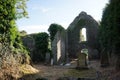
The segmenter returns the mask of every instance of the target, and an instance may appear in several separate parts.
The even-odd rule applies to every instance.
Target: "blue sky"
[[[27,3],[27,9],[29,16],[30,17],[26,19],[26,18],[21,19],[17,21],[18,28],[20,31],[23,30],[27,31],[28,34],[33,33],[43,32],[47,32],[48,27],[49,29],[50,24],[55,23],[62,25],[65,29],[69,26],[69,25],[80,12],[83,11],[87,12],[87,14],[91,15],[95,20],[99,21],[101,20],[102,12],[106,4],[107,2],[108,4],[108,0],[29,0]]]

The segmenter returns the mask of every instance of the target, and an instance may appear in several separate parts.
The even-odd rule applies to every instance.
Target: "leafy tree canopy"
[[[120,14],[119,16],[120,12],[120,1],[118,0],[110,0],[109,3],[110,4],[107,4],[103,12],[103,13],[100,29],[100,41],[102,48],[107,49],[105,50],[110,51],[113,47],[117,48],[118,47],[116,46],[120,44]],[[119,49],[120,46],[118,46]]]
[[[23,30],[21,31],[20,32],[20,36],[26,36],[27,34],[28,33],[24,30]]]
[[[25,17],[27,16],[26,7],[26,1],[28,0],[1,0],[0,3],[0,43],[1,43],[6,46],[10,46],[12,48],[23,49],[23,47],[20,39],[20,35],[16,26],[16,24],[15,20],[20,18]]]
[[[45,59],[46,54],[48,51],[48,41],[49,37],[47,33],[43,32],[42,33],[32,34],[35,40],[35,46],[36,48],[34,52],[35,52],[34,55],[34,59],[33,57],[34,61],[44,61]]]
[[[52,23],[48,29],[48,30],[50,34],[50,38],[52,42],[54,39],[55,34],[56,36],[57,31],[60,31],[65,29],[60,25],[55,23],[53,23],[53,25]]]

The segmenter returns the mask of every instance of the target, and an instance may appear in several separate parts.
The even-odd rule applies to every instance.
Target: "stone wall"
[[[60,64],[64,63],[66,58],[66,53],[65,55],[66,51],[66,44],[65,46],[66,42],[66,34],[65,30],[61,30],[63,31],[58,31],[55,36],[54,40],[52,42],[52,47],[53,59],[53,63],[56,64]]]
[[[63,63],[68,62],[68,56],[74,58],[78,57],[77,56],[77,53],[81,51],[82,49],[87,48],[88,50],[88,55],[90,59],[97,58],[99,57],[97,47],[98,49],[98,44],[96,43],[98,43],[97,39],[98,33],[98,26],[99,26],[98,24],[91,16],[84,12],[81,12],[73,21],[69,26],[67,30],[66,32],[66,30],[58,31],[56,34],[54,39],[51,44],[52,44],[53,61],[54,64],[59,64]],[[35,43],[33,38],[29,36],[27,36],[23,38],[24,45],[25,45],[31,50],[29,51],[33,51],[35,47]],[[86,33],[87,41],[82,41],[80,37],[81,33],[80,35],[81,28],[82,29],[84,28],[86,29]]]
[[[23,44],[30,52],[31,59],[33,56],[33,52],[35,48],[35,42],[34,38],[30,35],[25,35],[27,36],[23,36],[22,39]]]
[[[68,38],[68,49],[69,57],[77,57],[76,53],[77,55],[77,51],[78,53],[81,49],[86,48],[88,48],[89,53],[87,54],[89,54],[89,58],[93,58],[94,54],[96,55],[97,54],[96,58],[98,55],[98,53],[95,53],[94,49],[97,50],[97,43],[98,27],[99,25],[98,24],[91,16],[84,12],[81,12],[74,20],[69,26],[67,30]],[[86,28],[86,33],[87,41],[84,42],[80,40],[80,31],[82,28]]]

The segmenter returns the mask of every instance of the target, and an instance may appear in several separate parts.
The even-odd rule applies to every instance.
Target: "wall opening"
[[[86,32],[86,28],[82,28],[80,31],[80,42],[82,42],[87,41]]]

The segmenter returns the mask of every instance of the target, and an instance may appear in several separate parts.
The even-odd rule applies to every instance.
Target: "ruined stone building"
[[[81,51],[83,48],[87,48],[88,50],[89,59],[90,58],[94,58],[98,57],[97,45],[98,41],[97,43],[98,28],[98,24],[91,16],[84,12],[81,12],[74,20],[69,26],[67,30],[68,38],[68,52],[70,57],[76,57],[77,52]]]
[[[64,30],[60,31],[59,30],[56,34],[54,39],[52,43],[52,47],[53,59],[53,64],[60,64],[65,62],[66,60],[66,31]]]
[[[65,62],[66,59],[65,58],[69,57],[73,58],[77,58],[77,53],[81,51],[82,49],[87,48],[88,50],[88,55],[90,59],[98,58],[99,57],[98,54],[97,46],[98,46],[97,42],[98,28],[99,25],[98,24],[91,16],[84,12],[81,12],[73,21],[68,27],[67,32],[66,31],[58,32],[57,33],[54,40],[53,39],[52,46],[52,50],[54,57],[53,56],[54,62],[54,63],[58,63],[59,64]]]
[[[23,44],[30,52],[30,57],[33,58],[33,52],[35,48],[35,42],[34,38],[30,35],[25,35],[27,36],[23,36],[22,39]]]
[[[68,27],[67,30],[62,30],[57,32],[55,36],[53,41],[51,43],[52,47],[53,61],[54,64],[63,64],[67,62],[69,56],[69,58],[78,58],[79,51],[80,53],[82,49],[88,49],[88,55],[89,59],[99,58],[97,57],[99,57],[97,47],[98,49],[98,44],[96,43],[98,43],[97,39],[98,31],[98,26],[99,26],[98,24],[91,16],[84,12],[81,12],[73,21]],[[28,47],[33,54],[33,51],[35,47],[35,42],[33,38],[29,36],[27,36],[23,38],[23,41],[24,45]],[[32,57],[32,54],[31,55]]]

